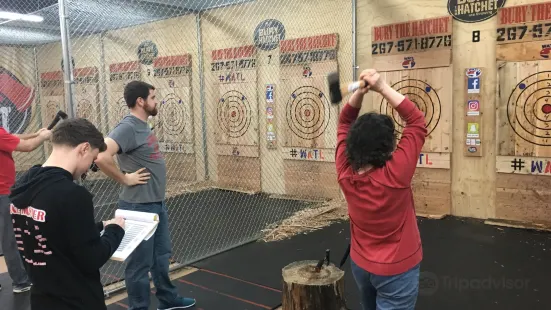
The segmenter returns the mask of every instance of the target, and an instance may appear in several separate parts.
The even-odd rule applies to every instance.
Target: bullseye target
[[[331,118],[330,103],[326,95],[318,88],[310,86],[302,86],[293,91],[288,99],[286,107],[286,118],[289,127],[295,135],[303,139],[308,140],[314,139],[320,136],[324,133],[328,126]]]
[[[58,110],[59,110],[59,106],[58,102],[50,100],[46,103],[45,108],[45,120],[49,121],[54,119]]]
[[[430,85],[424,81],[413,79],[405,79],[393,84],[391,87],[408,98],[410,100],[422,111],[425,117],[427,132],[427,136],[431,134],[435,129],[439,122],[441,114],[441,104],[439,96],[436,90]],[[391,105],[383,98],[380,105],[381,113],[391,115],[396,125],[395,130],[400,134],[402,133],[404,126],[403,122],[397,111],[393,109]]]
[[[95,116],[94,114],[92,105],[90,101],[86,99],[81,99],[77,104],[77,115],[79,118],[83,118],[88,120],[93,123],[92,119],[95,119],[96,114]]]
[[[183,133],[186,126],[186,105],[181,98],[174,94],[175,93],[170,93],[162,99],[160,106],[159,113],[162,118],[162,126],[164,130],[165,134],[171,135],[175,136]]]
[[[517,84],[509,96],[507,107],[507,115],[508,123],[516,134],[524,140],[530,143],[541,146],[551,146],[551,71],[541,71],[541,72],[528,76]]]
[[[116,114],[117,116],[116,121],[118,122],[124,118],[129,112],[129,109],[124,98],[120,98],[117,102],[117,109]]]
[[[221,129],[226,135],[232,138],[239,138],[246,134],[251,123],[251,106],[246,96],[241,92],[234,90],[230,90],[222,95],[218,102],[217,113],[218,122]]]

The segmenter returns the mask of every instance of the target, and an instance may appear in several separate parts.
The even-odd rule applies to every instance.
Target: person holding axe
[[[340,112],[337,135],[336,166],[339,184],[347,201],[350,220],[351,240],[350,253],[352,272],[361,294],[363,310],[414,309],[418,295],[420,264],[423,257],[421,240],[416,218],[411,183],[427,133],[424,116],[412,101],[389,86],[375,69],[367,69],[361,73],[359,87],[351,96]],[[396,145],[395,126],[393,120],[387,115],[369,112],[358,117],[364,95],[371,90],[382,95],[406,123],[400,141]]]
[[[30,290],[31,284],[18,251],[9,210],[10,202],[9,196],[11,187],[14,183],[16,174],[15,164],[12,155],[13,151],[26,152],[32,152],[40,146],[51,137],[51,131],[45,128],[41,129],[35,133],[31,134],[11,134],[2,127],[0,127],[0,166],[0,239],[2,243],[2,250],[5,257],[8,272],[13,282],[13,293],[21,293]]]

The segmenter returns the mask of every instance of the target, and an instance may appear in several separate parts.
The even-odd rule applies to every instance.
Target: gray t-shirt
[[[128,187],[123,185],[123,189],[119,196],[121,200],[133,203],[142,203],[159,202],[165,200],[166,176],[166,164],[163,155],[159,150],[158,140],[153,132],[149,127],[147,123],[134,116],[129,114],[123,118],[108,136],[115,141],[119,146],[118,161],[120,168],[123,173],[132,173],[142,168],[146,168],[146,172],[150,172],[150,178],[147,183]]]

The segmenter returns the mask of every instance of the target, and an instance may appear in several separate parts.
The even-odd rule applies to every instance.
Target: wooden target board
[[[551,193],[546,183],[551,174],[551,2],[546,2],[502,8],[498,10],[496,36],[496,57],[498,73],[498,94],[496,102],[496,144],[497,148],[496,165],[496,190],[495,219],[531,223],[548,219],[551,203],[546,199]]]
[[[138,61],[133,61],[131,62],[115,63],[109,65],[109,89],[108,93],[109,97],[108,102],[109,100],[108,108],[109,112],[108,116],[109,124],[109,131],[113,130],[116,125],[130,112],[124,98],[124,88],[127,83],[134,80],[141,80],[142,76],[141,67]]]
[[[329,73],[338,70],[338,34],[328,34],[317,36],[285,40],[280,43],[280,65],[281,89],[279,114],[284,118],[283,147],[284,159],[305,159],[329,161],[334,161],[334,156],[312,158],[300,156],[313,150],[323,153],[324,148],[327,154],[333,152],[336,145],[336,131],[338,116],[338,105],[331,104],[329,97],[329,92],[326,80]]]
[[[54,72],[45,72],[40,74],[40,104],[42,119],[42,125],[43,123],[45,128],[55,117],[59,110],[66,112],[64,97],[64,84],[63,73],[59,70]],[[44,144],[44,148],[47,155],[49,155],[52,149],[50,141],[46,141]]]
[[[501,173],[512,173],[551,176],[551,113],[551,33],[551,2],[502,8],[498,12],[498,24],[496,40],[496,58],[498,62],[498,74],[499,90],[497,117],[497,136],[498,142],[497,171]]]
[[[451,64],[452,34],[452,17],[440,17],[374,27],[372,31],[373,40],[372,44],[373,66],[380,72],[382,77],[391,87],[409,98],[424,114],[428,134],[417,167],[450,169],[450,154],[452,150],[451,136],[452,106],[452,90],[453,72]],[[379,93],[373,93],[373,101],[375,110],[380,113],[389,115],[395,123],[396,134],[399,139],[405,125],[401,118],[398,114]]]
[[[193,109],[192,102],[191,79],[192,70],[191,67],[191,54],[171,56],[158,57],[154,60],[153,67],[153,77],[151,81],[156,88],[157,100],[159,104],[159,111],[155,125],[162,152],[186,153],[191,155],[194,151]]]
[[[257,66],[256,49],[253,45],[212,51],[211,71],[217,83],[218,97],[215,105],[216,117],[216,141],[220,155],[231,155],[232,146],[246,147],[258,156],[259,135],[258,130],[258,105],[256,92],[257,74]]]
[[[88,67],[84,68],[77,68],[74,70],[75,92],[75,101],[76,105],[75,110],[76,117],[80,118],[84,118],[88,120],[101,130],[102,116],[108,111],[102,111],[99,98],[99,72],[97,67]]]
[[[261,191],[261,183],[259,151],[259,130],[257,88],[257,49],[252,45],[244,46],[221,49],[212,51],[210,69],[216,84],[216,100],[211,107],[215,110],[215,130],[216,152],[218,156],[218,177],[220,187],[235,188],[253,191]]]
[[[453,91],[452,44],[452,16],[445,16],[372,27],[372,47],[373,67],[379,71],[383,79],[394,89],[405,96],[415,104],[424,115],[427,135],[417,163],[417,169],[411,185],[412,186],[417,213],[440,215],[451,213],[451,167],[450,160],[452,149],[452,97]],[[396,136],[399,140],[406,125],[400,116],[380,94],[372,92],[374,111],[389,115],[394,122]]]
[[[281,41],[279,61],[280,69],[280,84],[278,93],[275,97],[277,117],[281,119],[281,149],[284,161],[285,190],[286,194],[293,196],[319,198],[337,198],[340,194],[334,168],[337,128],[339,113],[339,105],[330,103],[327,75],[332,72],[338,71],[338,52],[339,38],[337,33],[329,33],[312,36],[296,38]]]

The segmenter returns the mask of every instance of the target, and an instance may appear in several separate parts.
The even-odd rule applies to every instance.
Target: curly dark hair
[[[346,142],[346,154],[349,162],[352,167],[356,171],[363,167],[372,166],[377,168],[385,165],[385,162],[391,158],[396,145],[395,126],[393,121],[390,116],[374,112],[370,112],[360,116],[352,125],[347,135]]]

